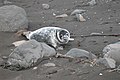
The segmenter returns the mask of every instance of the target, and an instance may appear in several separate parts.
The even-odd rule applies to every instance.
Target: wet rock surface
[[[120,53],[120,42],[115,42],[117,43],[110,44],[106,46],[103,50],[104,57],[108,57],[114,59],[119,65],[120,63],[120,55],[119,57]]]
[[[4,69],[5,68],[12,70],[16,70],[15,71],[24,69],[34,66],[37,62],[39,60],[43,58],[43,57],[47,57],[54,56],[56,53],[56,51],[52,48],[46,44],[44,43],[40,43],[34,40],[31,40],[27,42],[22,44],[16,48],[15,48],[13,52],[9,55],[8,60],[1,65]]]
[[[95,55],[85,50],[76,48],[74,48],[72,49],[65,54],[66,56],[70,56],[75,58],[79,57],[80,58],[93,59],[97,58]]]
[[[96,62],[97,64],[101,64],[107,67],[108,68],[116,68],[116,61],[114,59],[110,58],[99,58]]]

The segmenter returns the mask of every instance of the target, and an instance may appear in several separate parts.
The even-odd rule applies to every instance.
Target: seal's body
[[[61,44],[66,44],[70,41],[68,40],[75,40],[70,38],[70,34],[68,30],[62,28],[56,27],[44,27],[42,28],[41,28],[32,32],[24,33],[25,36],[29,39],[34,39],[39,42],[44,42],[54,47],[55,48],[59,47],[57,46]]]

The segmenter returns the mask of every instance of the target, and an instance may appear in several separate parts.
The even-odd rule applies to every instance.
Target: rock
[[[25,40],[20,40],[22,41],[16,41],[12,43],[15,47],[19,46],[24,43],[28,41]]]
[[[108,57],[106,58],[111,58],[115,60],[116,62],[116,63],[120,64],[120,42],[117,42],[117,43],[106,45],[108,46],[104,47],[103,52],[105,58]]]
[[[35,70],[39,67],[34,67],[33,70]]]
[[[87,11],[85,10],[81,9],[77,9],[75,10],[70,14],[72,15],[81,14]]]
[[[87,20],[80,14],[76,14],[76,17],[78,21],[83,22]]]
[[[50,68],[46,70],[45,74],[48,75],[56,74],[58,71],[55,67],[51,68]]]
[[[67,14],[63,14],[61,15],[57,15],[56,18],[61,18],[68,17],[68,15]]]
[[[90,0],[92,1],[88,2],[88,5],[93,6],[97,4],[96,1],[97,0]]]
[[[13,32],[21,29],[25,29],[28,28],[28,19],[27,19],[25,10],[23,8],[13,5],[5,5],[7,6],[0,7],[0,31],[6,31]]]
[[[90,35],[103,35],[100,33],[92,32],[94,33],[90,33]]]
[[[46,44],[44,43],[40,43],[34,40],[30,40],[27,42],[22,44],[16,48],[14,50],[9,56],[7,62],[3,64],[3,68],[6,68],[12,70],[20,70],[25,69],[31,67],[35,65],[35,62],[36,64],[38,60],[44,58],[42,57],[47,57],[54,56],[56,53],[56,51],[52,48]]]
[[[43,9],[47,10],[48,9],[50,8],[49,4],[42,4]]]
[[[50,67],[54,67],[57,66],[53,63],[47,63],[42,66]]]
[[[102,64],[108,68],[115,68],[116,66],[116,61],[114,59],[110,58],[100,58],[95,62],[98,64]]]
[[[93,59],[97,57],[93,54],[85,50],[76,48],[74,48],[72,49],[65,54],[65,56],[78,57],[82,58]]]
[[[102,76],[104,74],[100,73],[99,72],[99,76]]]

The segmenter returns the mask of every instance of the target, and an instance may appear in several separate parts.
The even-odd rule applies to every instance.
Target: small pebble
[[[92,6],[96,5],[96,3],[97,5],[96,0],[91,0],[91,1],[87,3],[91,6]]]
[[[53,12],[53,16],[56,16],[55,12],[54,14]]]
[[[39,67],[34,67],[33,70],[35,70]]]
[[[73,13],[72,11],[70,15],[82,14],[83,13],[87,11],[82,9],[81,9],[77,9],[73,11]]]
[[[97,14],[95,11],[94,14]]]
[[[83,22],[87,20],[80,14],[76,14],[76,16],[77,20]]]
[[[7,59],[9,57],[6,56],[2,56],[3,59]]]
[[[68,15],[67,14],[63,14],[61,15],[57,15],[56,18],[61,18],[68,17]]]
[[[100,21],[104,20],[102,19],[104,18],[100,18]]]
[[[42,66],[50,67],[54,67],[57,66],[53,63],[47,63]]]
[[[100,73],[98,74],[101,76],[104,74]]]
[[[43,9],[47,9],[46,10],[50,8],[49,4],[42,4]]]

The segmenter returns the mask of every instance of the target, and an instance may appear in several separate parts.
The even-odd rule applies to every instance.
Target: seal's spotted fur
[[[23,34],[29,39],[34,39],[39,42],[44,42],[54,47],[55,48],[59,47],[57,46],[61,44],[66,44],[70,41],[68,40],[75,40],[70,38],[70,34],[68,30],[62,28],[56,27],[44,27],[42,28],[41,28],[32,32],[28,32],[27,34]]]

